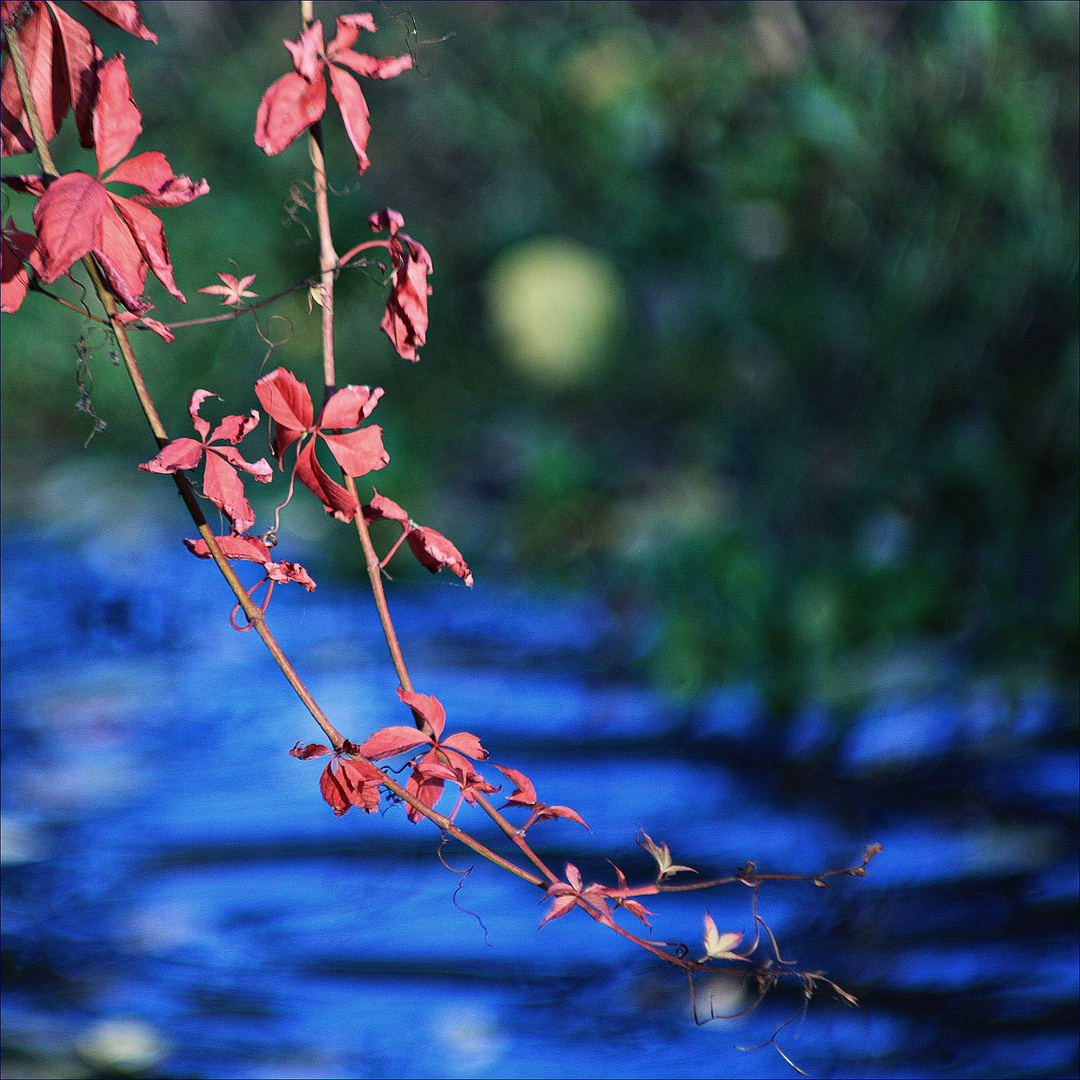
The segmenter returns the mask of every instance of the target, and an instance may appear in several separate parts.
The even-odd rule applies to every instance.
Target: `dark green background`
[[[384,292],[358,270],[342,275],[338,296],[339,381],[381,384],[387,393],[377,412],[393,462],[374,479],[381,491],[457,542],[479,579],[520,570],[602,593],[635,625],[657,624],[633,661],[678,695],[733,681],[758,684],[777,713],[813,696],[844,712],[865,695],[882,658],[927,640],[1011,684],[1075,684],[1077,637],[1077,3],[1065,2],[806,3],[509,3],[480,1],[372,9],[380,29],[356,46],[380,56],[415,48],[419,69],[383,84],[362,80],[372,113],[371,168],[359,182],[333,103],[326,119],[338,250],[367,237],[366,215],[389,204],[434,257],[431,331],[419,365],[399,360],[377,328]],[[292,66],[280,41],[299,32],[293,3],[143,3],[158,47],[127,37],[72,3],[106,54],[123,50],[146,128],[135,150],[164,149],[174,170],[209,179],[211,195],[163,215],[185,309],[153,283],[149,293],[165,322],[222,311],[195,290],[238,268],[265,297],[315,268],[311,213],[286,214],[291,185],[311,182],[304,139],[271,160],[252,144],[255,111],[265,87]],[[61,475],[114,478],[102,513],[121,513],[125,489],[166,483],[133,470],[154,448],[101,333],[89,331],[94,407],[109,427],[82,450],[92,422],[75,408],[78,316],[34,295],[3,324],[4,490],[8,515],[57,519],[42,493]],[[531,241],[560,236],[599,259],[622,293],[609,328],[564,379],[540,378],[513,360],[490,319],[502,257],[529,263]],[[249,319],[184,331],[172,346],[138,334],[148,380],[172,434],[189,434],[185,400],[197,386],[221,393],[227,412],[247,411],[267,349]],[[280,341],[264,370],[283,364],[318,385],[318,319],[295,297],[259,314],[264,331]],[[281,534],[286,559],[291,527],[331,555],[336,570],[357,573],[354,541],[302,493]],[[54,145],[61,169],[94,168],[75,144],[68,123]],[[29,225],[29,199],[5,195],[19,225]],[[353,5],[316,4],[327,26]],[[5,173],[34,170],[29,158],[12,158]],[[278,500],[256,491],[261,516]]]

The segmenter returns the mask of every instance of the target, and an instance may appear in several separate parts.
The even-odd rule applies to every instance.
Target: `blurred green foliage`
[[[874,656],[931,636],[969,663],[1026,678],[1075,681],[1077,646],[1077,65],[1078,5],[1070,0],[928,2],[432,2],[373,10],[380,31],[357,46],[380,56],[415,49],[418,70],[386,83],[363,81],[372,114],[371,168],[359,183],[333,104],[326,122],[339,250],[365,238],[367,213],[390,204],[434,256],[431,338],[417,366],[398,360],[377,328],[383,291],[359,271],[343,274],[338,291],[339,382],[380,383],[388,392],[378,411],[393,464],[374,481],[420,520],[451,535],[480,576],[515,567],[600,590],[632,618],[660,619],[642,662],[658,682],[683,695],[732,679],[760,684],[777,710],[813,696],[839,705],[859,694]],[[160,46],[134,41],[70,4],[107,53],[124,51],[146,128],[138,149],[164,149],[176,171],[210,179],[211,195],[164,216],[186,310],[151,290],[165,321],[214,313],[212,300],[195,292],[222,271],[255,272],[264,297],[308,275],[316,265],[305,145],[268,160],[251,142],[261,92],[291,65],[280,40],[298,33],[293,3],[142,3]],[[90,424],[73,408],[78,317],[36,295],[4,323],[4,456],[9,508],[31,511],[39,479],[80,449]],[[264,335],[283,342],[270,355],[249,319],[185,331],[173,346],[139,336],[148,376],[171,430],[186,434],[185,399],[197,385],[220,393],[229,412],[253,407],[252,379],[280,363],[318,383],[318,322],[301,293],[260,318]],[[151,445],[102,335],[89,332],[94,407],[110,426],[84,453],[144,461]],[[65,169],[88,166],[66,126],[56,148]],[[340,542],[314,511],[302,525],[334,546]],[[29,202],[12,195],[9,210],[25,228]],[[325,23],[355,6],[317,3]],[[13,158],[5,172],[33,170],[30,159]]]

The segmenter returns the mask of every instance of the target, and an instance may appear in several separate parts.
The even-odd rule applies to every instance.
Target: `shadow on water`
[[[287,749],[317,733],[255,639],[228,628],[228,597],[209,569],[165,544],[133,544],[127,553],[36,532],[4,541],[4,1076],[319,1077],[771,1077],[790,1071],[770,1048],[751,1054],[732,1048],[762,1043],[804,1004],[797,988],[781,989],[750,1017],[695,1027],[684,980],[584,918],[563,918],[540,931],[535,890],[481,865],[462,884],[435,859],[438,838],[394,809],[380,817],[335,819],[317,793],[318,764],[289,759]],[[1075,705],[1049,689],[966,679],[931,649],[893,658],[875,697],[837,740],[831,718],[810,705],[786,724],[767,723],[751,690],[729,687],[687,709],[627,679],[598,675],[597,657],[619,647],[617,623],[589,598],[546,595],[508,584],[454,590],[441,581],[393,596],[418,688],[441,697],[451,718],[533,779],[542,799],[574,806],[594,830],[557,820],[531,833],[544,856],[609,882],[608,857],[640,881],[654,872],[633,839],[640,826],[704,873],[725,874],[753,858],[761,869],[806,872],[855,863],[870,840],[886,845],[864,881],[843,879],[827,892],[802,884],[764,889],[761,908],[786,952],[808,970],[823,970],[862,1001],[859,1010],[822,997],[780,1037],[786,1052],[813,1076],[1062,1077],[1076,1075],[1077,770]],[[279,590],[270,611],[275,628],[327,711],[352,738],[403,719],[368,599],[326,584],[311,596]],[[747,890],[735,885],[707,896],[675,895],[655,903],[654,937],[697,944],[706,903],[721,929],[752,930]],[[753,1000],[738,979],[719,977],[698,986],[700,999],[732,1012]],[[442,854],[460,872],[472,862],[452,845]]]

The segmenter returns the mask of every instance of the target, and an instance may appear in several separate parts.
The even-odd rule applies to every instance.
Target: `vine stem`
[[[338,752],[346,740],[331,722],[308,690],[267,625],[262,610],[254,603],[222,552],[199,504],[197,495],[185,472],[178,471],[172,475],[180,495],[219,570],[229,585],[250,623],[254,627],[292,687]],[[140,405],[160,449],[171,441],[158,414],[133,350],[125,327],[117,321],[117,303],[96,260],[88,254],[82,262],[107,316]],[[431,809],[386,774],[382,782],[391,792],[430,819],[445,832],[502,868],[532,884],[543,887],[542,880],[489,849],[459,828],[447,817]],[[18,38],[11,28],[5,26],[4,31],[35,146],[47,183],[58,176],[34,103]]]

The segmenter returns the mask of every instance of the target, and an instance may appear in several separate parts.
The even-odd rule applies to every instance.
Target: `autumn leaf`
[[[402,534],[380,565],[385,566],[403,541],[407,541],[411,551],[426,568],[433,572],[438,572],[446,566],[470,587],[475,581],[460,552],[445,536],[433,529],[419,526],[411,520],[405,510],[392,500],[382,496],[373,488],[374,496],[370,503],[361,507],[366,521],[391,520],[398,522],[402,527]]]
[[[52,283],[88,252],[96,256],[114,293],[130,311],[142,315],[149,307],[141,298],[148,270],[182,303],[186,298],[176,285],[161,220],[148,209],[180,206],[210,191],[207,182],[175,175],[162,152],[150,151],[124,161],[142,128],[142,117],[132,98],[123,56],[118,54],[100,67],[99,90],[93,113],[93,137],[99,172],[96,178],[80,171],[59,176],[46,188],[40,176],[7,177],[4,181],[14,189],[40,195],[33,213],[39,241],[30,261],[45,283]],[[125,183],[142,189],[143,194],[127,198],[106,190],[105,183]]]
[[[245,298],[258,297],[257,293],[248,290],[248,286],[254,281],[256,275],[252,274],[239,279],[235,275],[221,273],[217,275],[223,283],[222,285],[214,285],[198,289],[200,293],[219,295],[223,297],[222,304],[240,306]]]
[[[247,417],[236,415],[228,416],[211,432],[210,424],[199,416],[199,409],[206,398],[219,396],[205,390],[195,390],[189,404],[189,414],[200,439],[180,438],[168,443],[155,458],[138,466],[142,470],[155,473],[168,473],[195,468],[205,456],[203,492],[226,516],[236,533],[243,533],[254,524],[254,514],[245,496],[237,469],[247,472],[260,482],[269,482],[273,475],[271,465],[263,458],[253,464],[246,461],[234,447],[259,423],[260,415],[255,409]],[[210,445],[223,439],[232,445]]]
[[[749,958],[731,951],[742,941],[744,934],[731,932],[720,934],[710,914],[706,912],[704,919],[705,930],[704,941],[706,953],[701,962],[710,959],[721,959],[745,961]]]
[[[659,869],[658,880],[683,871],[698,873],[693,868],[673,864],[669,849],[667,844],[656,845],[644,830],[640,830],[645,840],[639,840],[638,844],[649,852],[657,862]]]
[[[214,536],[219,548],[227,560],[241,560],[255,562],[263,565],[268,579],[277,583],[298,582],[309,592],[314,591],[316,584],[301,564],[286,561],[278,562],[274,561],[266,544],[258,538],[245,535]],[[184,545],[197,557],[207,559],[212,558],[207,542],[201,538],[197,540],[184,538]]]
[[[329,754],[334,754],[320,777],[320,791],[324,799],[332,808],[336,816],[342,816],[355,805],[370,813],[375,812],[379,807],[380,793],[379,789],[385,778],[380,770],[367,761],[351,756],[360,753],[355,745],[346,741],[337,752],[321,744],[298,744],[290,751],[290,755],[302,760],[309,760]]]
[[[566,882],[555,882],[548,886],[545,898],[553,901],[552,906],[539,924],[540,928],[552,920],[563,916],[583,901],[592,909],[596,911],[601,921],[610,926],[615,927],[613,917],[602,887],[593,883],[585,888],[579,869],[574,865],[568,862],[565,869]]]
[[[466,732],[454,733],[443,740],[442,735],[445,725],[445,710],[436,697],[398,689],[399,699],[424,721],[429,730],[397,725],[381,729],[369,737],[357,751],[369,760],[380,760],[404,753],[426,744],[431,748],[417,761],[412,764],[412,773],[406,788],[426,806],[434,807],[441,796],[446,779],[456,782],[469,802],[473,802],[477,791],[494,791],[473,768],[468,758],[484,761],[489,755],[476,736]],[[408,812],[409,821],[418,822],[423,815],[411,806]]]
[[[35,0],[31,14],[19,27],[17,32],[33,99],[45,139],[51,141],[59,129],[69,108],[73,106],[81,145],[89,149],[93,144],[92,111],[98,92],[98,70],[102,57],[87,30],[54,3]],[[7,62],[0,80],[0,151],[1,156],[33,152],[34,146],[13,64]]]
[[[399,355],[413,362],[419,359],[417,349],[425,344],[428,324],[428,297],[433,290],[426,280],[433,268],[430,256],[423,246],[399,230],[404,221],[399,213],[388,208],[370,216],[369,223],[373,231],[385,231],[389,233],[387,244],[392,260],[391,288],[386,310],[380,326],[390,339]]]
[[[283,76],[270,86],[261,100],[256,119],[255,143],[268,155],[276,155],[286,148],[304,131],[322,117],[326,106],[326,76],[330,78],[331,92],[338,105],[349,138],[356,156],[359,174],[363,173],[370,163],[366,151],[370,129],[367,104],[354,74],[376,79],[389,79],[412,67],[412,55],[380,59],[353,51],[352,47],[362,29],[374,32],[376,27],[371,15],[363,12],[337,18],[335,38],[324,47],[322,21],[316,21],[295,41],[283,42],[292,55],[295,71]]]
[[[7,223],[3,228],[0,243],[0,309],[5,313],[15,312],[20,307],[29,286],[29,278],[24,264],[32,252],[36,244],[36,237],[32,234],[24,232],[16,228],[13,218],[9,217]]]
[[[355,428],[369,416],[383,393],[381,388],[372,389],[366,386],[347,386],[337,391],[325,404],[317,421],[308,388],[284,368],[278,368],[255,383],[255,392],[274,421],[273,449],[281,468],[284,453],[296,440],[304,440],[298,452],[293,474],[321,500],[327,513],[342,521],[351,521],[359,509],[359,503],[346,489],[332,480],[319,463],[315,454],[316,436],[322,438],[345,473],[354,478],[384,467],[390,461],[382,442],[381,427],[374,425],[341,434],[340,429]]]
[[[559,818],[564,818],[575,821],[590,829],[577,812],[566,806],[550,805],[537,801],[535,789],[530,779],[518,770],[498,765],[494,766],[515,784],[515,788],[502,809],[512,806],[522,806],[530,809],[532,813],[525,825],[519,830],[523,834],[531,825],[540,820]]]

